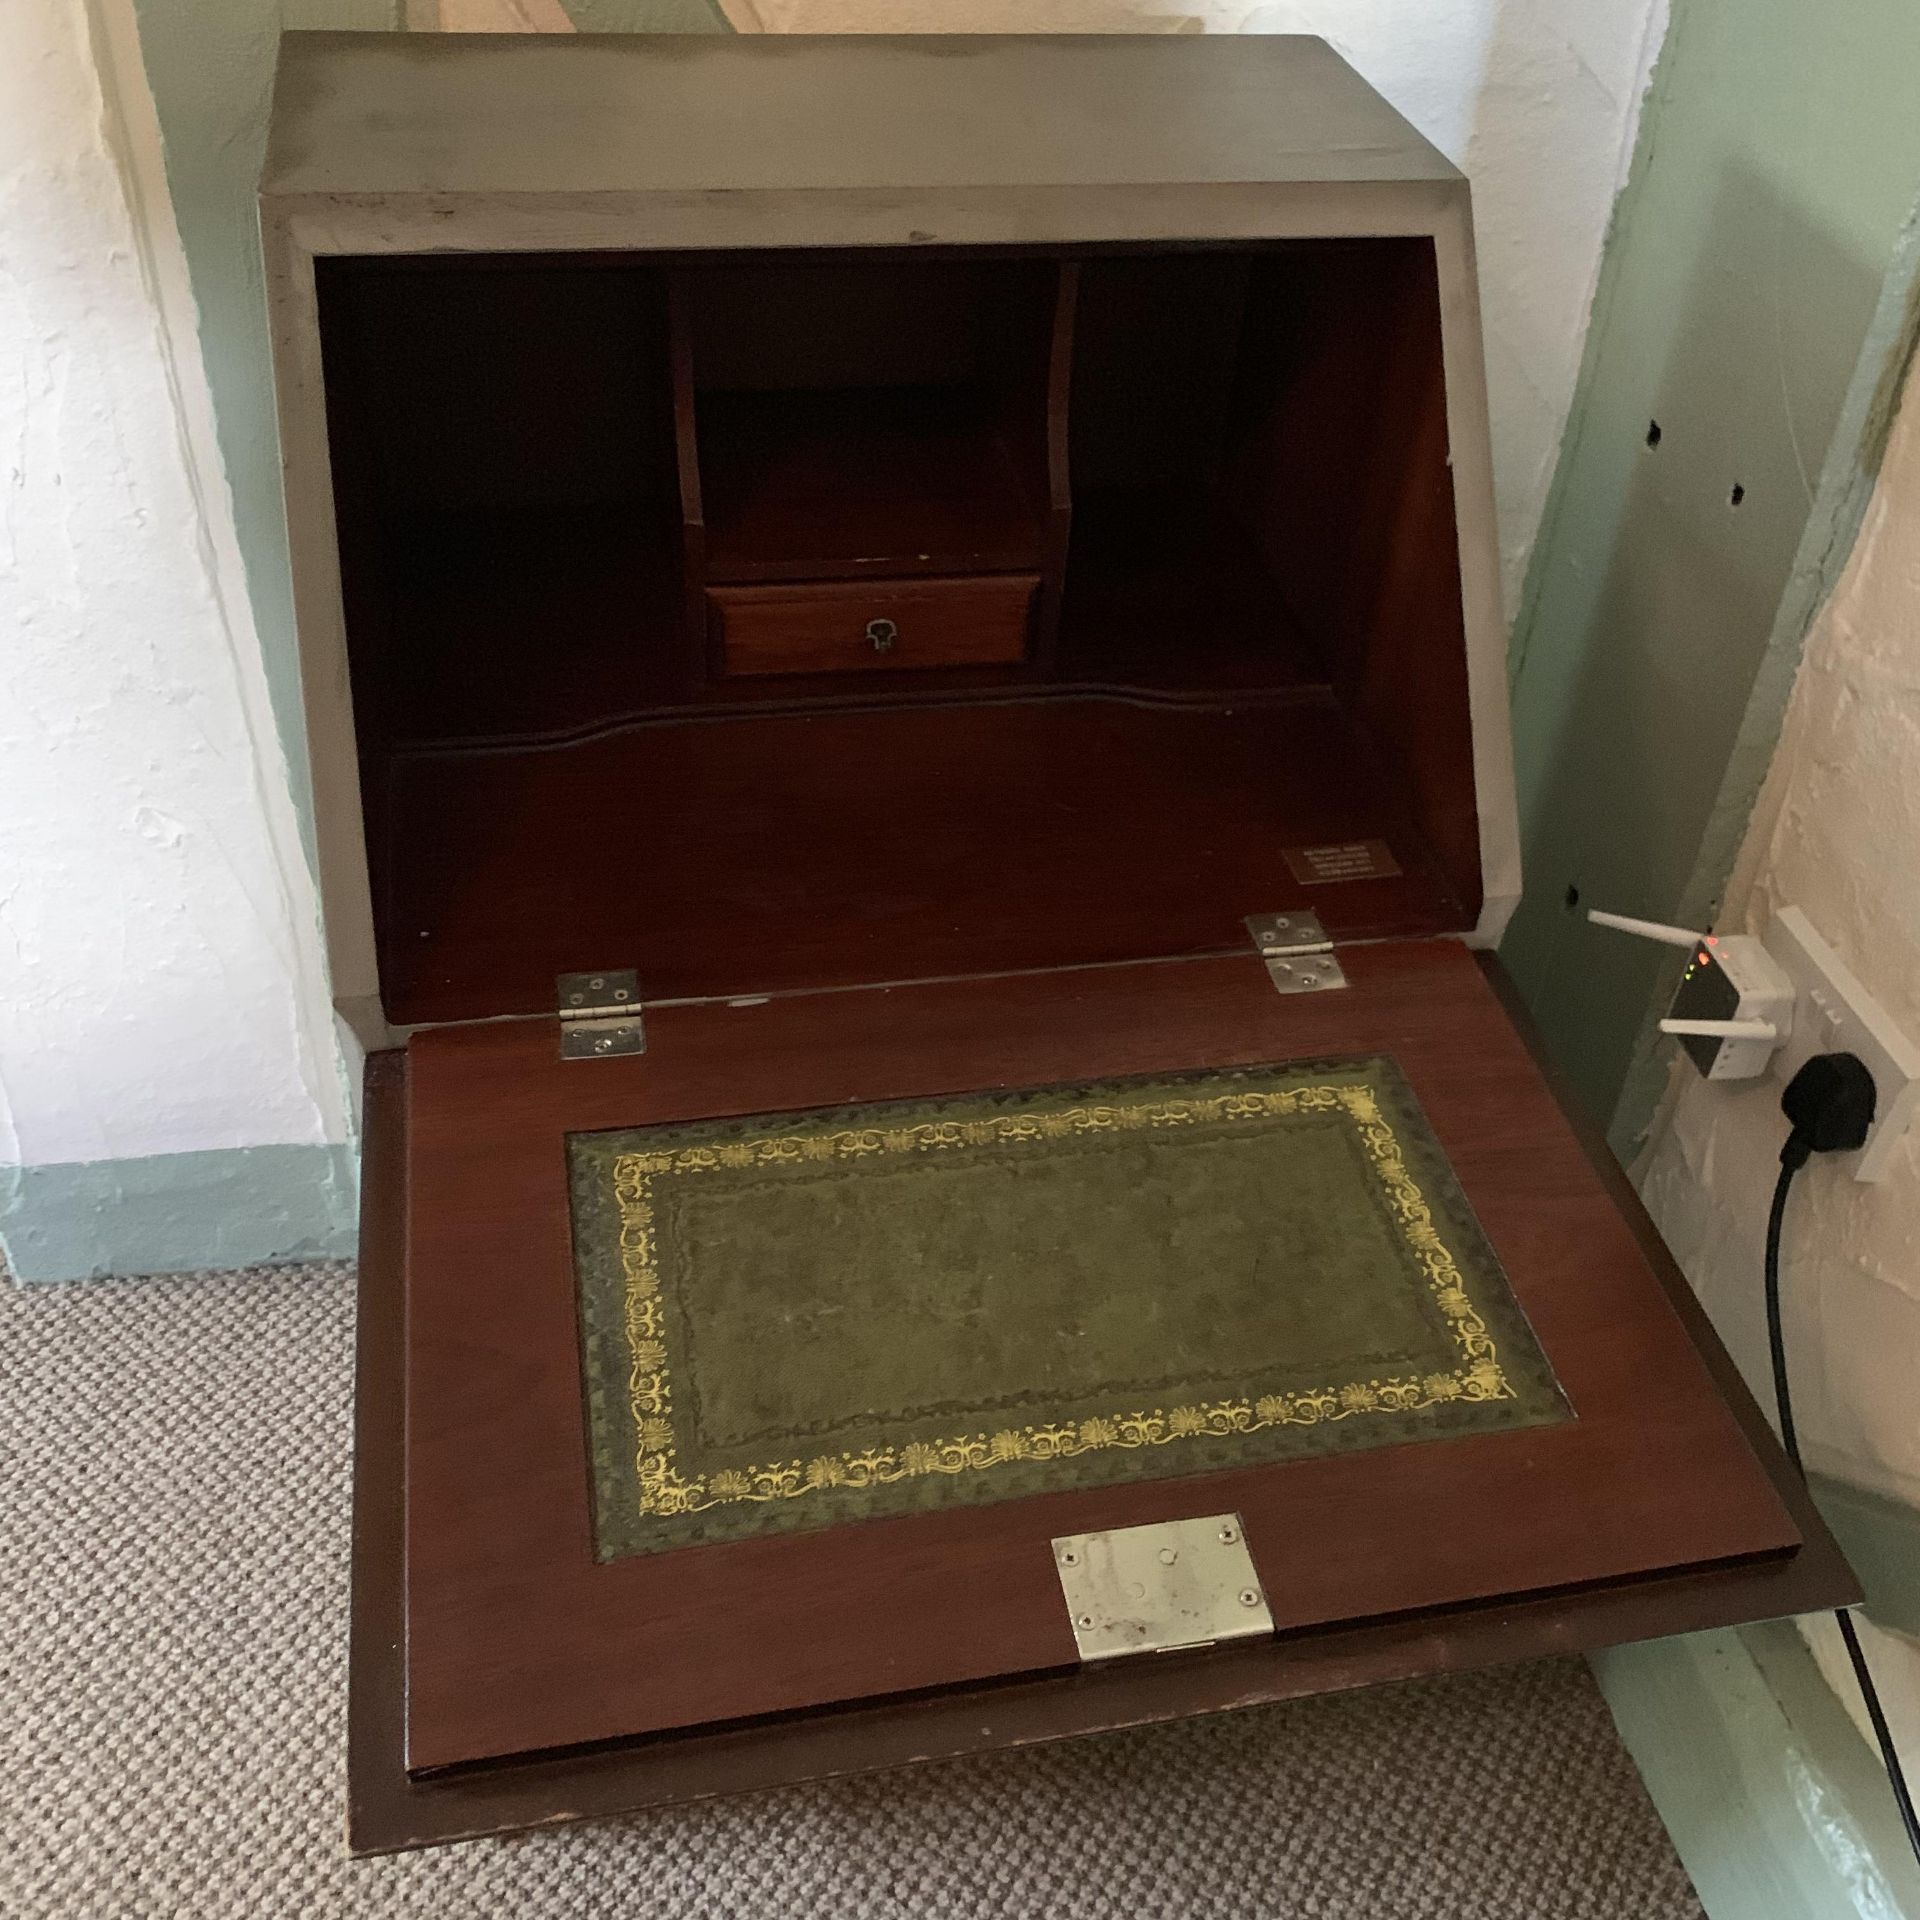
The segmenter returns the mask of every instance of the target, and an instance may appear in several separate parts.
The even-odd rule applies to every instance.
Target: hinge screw
[[[1249,1588],[1241,1591],[1238,1597],[1242,1605],[1251,1608],[1260,1604],[1261,1596],[1258,1590],[1253,1588]]]

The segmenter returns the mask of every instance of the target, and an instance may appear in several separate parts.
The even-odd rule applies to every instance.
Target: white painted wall
[[[1760,931],[1775,906],[1799,905],[1909,1035],[1920,1030],[1920,378],[1912,378],[1858,542],[1837,590],[1809,636],[1778,748],[1733,876],[1721,927]],[[1796,1182],[1783,1241],[1783,1310],[1798,1432],[1810,1467],[1920,1506],[1920,1136],[1909,1135],[1885,1184],[1861,1185],[1815,1159]],[[1728,1094],[1678,1066],[1667,1110],[1642,1163],[1642,1189],[1655,1218],[1763,1403],[1771,1404],[1761,1287],[1764,1224],[1785,1128],[1773,1082]],[[1862,1631],[1906,1754],[1920,1753],[1920,1646],[1867,1628]],[[1840,1696],[1859,1713],[1837,1633],[1823,1618],[1804,1625]]]
[[[84,0],[8,0],[0,61],[0,1165],[99,1161],[257,1144],[339,1141],[347,1123],[316,939],[315,905],[266,699],[180,255],[160,177],[158,136],[142,81],[121,101],[111,81],[133,40],[124,0],[105,0],[95,46]]]

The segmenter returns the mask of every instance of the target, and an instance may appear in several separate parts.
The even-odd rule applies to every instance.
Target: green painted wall
[[[344,1144],[278,1145],[182,1153],[123,1160],[0,1168],[0,1221],[5,1221],[5,1271],[21,1282],[65,1281],[353,1257],[357,1244],[358,1164],[355,1148]]]
[[[1796,1630],[1787,1622],[1610,1649],[1590,1657],[1596,1678],[1710,1920],[1920,1920],[1920,1873],[1909,1855],[1881,1766],[1831,1692]]]
[[[1513,641],[1516,754],[1528,889],[1502,951],[1561,1065],[1597,1118],[1613,1116],[1662,971],[1662,950],[1589,928],[1567,899],[1659,918],[1711,913],[1775,733],[1801,630],[1844,555],[1864,496],[1857,477],[1877,447],[1856,406],[1863,344],[1884,312],[1888,266],[1920,187],[1919,6],[1908,0],[1677,0],[1602,269],[1582,376]],[[1749,697],[1784,618],[1787,662],[1753,713]],[[1619,1113],[1615,1143],[1629,1145],[1644,1097]],[[1898,330],[1868,357],[1898,359]],[[1811,520],[1821,531],[1810,557],[1802,550]]]

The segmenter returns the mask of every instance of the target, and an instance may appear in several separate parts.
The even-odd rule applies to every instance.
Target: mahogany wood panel
[[[650,1011],[650,1051],[628,1060],[560,1063],[549,1022],[514,1023],[415,1036],[409,1101],[407,1377],[408,1764],[417,1769],[992,1681],[1072,1665],[1073,1647],[1046,1543],[1057,1533],[1238,1508],[1282,1634],[1793,1552],[1804,1538],[1639,1246],[1467,951],[1435,941],[1345,951],[1351,989],[1322,999],[1278,998],[1253,956]],[[1195,1478],[1146,1482],[595,1565],[591,1543],[563,1145],[569,1129],[1372,1050],[1390,1051],[1408,1075],[1579,1416],[1559,1426],[1347,1454]]]
[[[1372,1683],[1808,1611],[1851,1601],[1859,1591],[1740,1378],[1597,1130],[1574,1121],[1576,1134],[1777,1485],[1807,1543],[1801,1553],[1473,1607],[1434,1611],[1236,1645],[1207,1654],[1128,1662],[701,1733],[676,1735],[427,1776],[408,1775],[404,1758],[403,1399],[402,1349],[406,1155],[405,1057],[397,1052],[368,1061],[361,1239],[348,1755],[349,1841],[356,1853],[381,1852],[931,1758],[960,1755]],[[1525,1038],[1530,1029],[1495,962],[1481,961]]]
[[[391,827],[375,875],[384,879],[382,976],[389,1015],[402,1023],[549,1010],[557,972],[634,965],[648,999],[743,994],[1190,953],[1244,945],[1244,915],[1309,903],[1341,937],[1458,928],[1464,918],[1384,777],[1369,777],[1366,749],[1330,702],[1197,711],[1104,699],[766,715],[640,726],[568,747],[506,754],[409,756],[392,774]],[[1405,870],[1401,876],[1302,890],[1286,868],[1283,848],[1385,837]]]
[[[1051,334],[1046,357],[1044,396],[1044,488],[1049,507],[1042,595],[1035,653],[1043,667],[1052,664],[1060,618],[1071,535],[1072,513],[1069,415],[1080,267],[1076,261],[1062,261],[1057,272]]]
[[[672,588],[678,516],[666,275],[629,257],[610,267],[587,256],[551,256],[508,263],[440,260],[430,272],[415,262],[323,257],[315,267],[326,376],[330,455],[357,733],[361,753],[377,756],[397,742],[539,729],[600,717],[608,689],[646,684],[645,704],[684,695],[686,675],[677,657],[684,627]]]
[[[1240,362],[1234,445],[1222,507],[1241,518],[1263,545],[1276,592],[1323,645],[1331,677],[1391,753],[1459,896],[1479,911],[1481,879],[1457,520],[1449,449],[1438,280],[1432,242],[1411,238],[1269,252],[1254,261]]]
[[[1345,938],[1462,928],[1478,911],[1477,832],[1429,247],[1410,240],[1207,249],[729,258],[518,256],[511,262],[326,261],[322,287],[349,643],[383,1004],[397,1023],[539,1011],[558,970],[635,963],[656,997],[780,989],[1209,951],[1237,942],[1242,914],[1290,905],[1286,847],[1385,836],[1410,877],[1314,902]],[[992,572],[1041,578],[1022,649],[1000,615],[937,627],[936,659],[918,673],[830,671],[837,646],[728,673],[707,643],[709,586]],[[821,713],[864,683],[903,712]],[[1142,703],[1132,714],[1070,697],[1096,687]],[[436,355],[424,314],[466,350]],[[769,912],[788,927],[777,957],[761,936]],[[1051,697],[1049,711],[1015,714],[1013,695]],[[861,663],[916,666],[904,647]],[[515,740],[491,767],[471,753]]]
[[[839,575],[1017,570],[1038,567],[1046,550],[1043,508],[1023,483],[1018,445],[996,419],[996,389],[876,389],[698,394],[700,477],[707,523],[708,579],[741,582]]]
[[[965,260],[930,250],[905,260],[841,254],[681,267],[673,275],[691,346],[710,580],[739,582],[848,576],[1043,570],[1049,507],[1044,457],[1048,352],[1058,305],[1059,267],[1052,259]]]
[[[1265,690],[1327,680],[1324,661],[1300,658],[1299,636],[1340,652],[1355,620],[1383,636],[1370,696],[1398,687],[1423,759],[1466,760],[1457,711],[1458,581],[1444,565],[1452,520],[1442,447],[1431,446],[1438,366],[1408,263],[1432,265],[1422,242],[1380,241],[1198,249],[863,250],[858,265],[811,255],[685,257],[630,254],[389,257],[321,261],[328,386],[363,747],[572,730],[727,694],[700,684],[708,511],[699,464],[703,400],[721,466],[742,449],[783,531],[738,570],[740,580],[1035,569],[1043,576],[1034,655],[1048,678],[1086,685]],[[929,460],[924,405],[967,399],[968,388],[698,392],[694,327],[737,333],[716,371],[732,380],[771,355],[765,374],[803,381],[820,340],[794,345],[768,317],[822,277],[855,279],[890,327],[831,341],[837,372],[979,376],[955,426],[977,483],[957,484],[946,453]],[[920,365],[915,336],[953,329],[934,294],[959,286],[994,349],[951,366],[952,344]],[[1271,570],[1237,528],[1207,531],[1247,500],[1277,549]],[[788,403],[829,413],[780,452]],[[662,631],[663,569],[679,573],[680,632]],[[1287,299],[1246,310],[1249,278],[1280,285]],[[1074,635],[1057,673],[1049,635],[1064,610]],[[1087,500],[1098,503],[1088,541],[1068,535]],[[1312,607],[1313,622],[1289,623],[1286,596]],[[762,416],[729,429],[728,410]]]
[[[1255,543],[1232,518],[1165,487],[1083,493],[1076,500],[1073,549],[1057,657],[1060,680],[1199,696],[1238,693],[1254,697],[1288,687],[1332,689],[1315,635],[1294,623]]]
[[[733,676],[891,671],[1018,662],[1026,655],[1038,574],[886,581],[837,581],[761,587],[711,587],[706,594],[723,672]]]
[[[679,504],[678,537],[683,625],[679,654],[696,684],[700,676],[701,595],[705,580],[707,544],[703,490],[698,454],[698,428],[692,341],[685,289],[676,275],[666,276],[671,389],[676,474]]]

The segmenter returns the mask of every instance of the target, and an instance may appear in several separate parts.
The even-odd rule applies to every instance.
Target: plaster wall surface
[[[1800,906],[1908,1035],[1920,1036],[1920,617],[1920,381],[1911,380],[1858,541],[1837,590],[1811,629],[1778,746],[1732,878],[1723,926],[1759,932],[1778,906]],[[1798,1430],[1810,1468],[1920,1506],[1920,1139],[1909,1134],[1885,1183],[1864,1185],[1816,1159],[1797,1179],[1783,1238],[1783,1309]],[[1785,1129],[1774,1079],[1723,1091],[1677,1062],[1667,1106],[1642,1163],[1642,1191],[1661,1228],[1763,1403],[1771,1404],[1761,1285],[1764,1225]],[[1862,1624],[1906,1753],[1920,1753],[1920,1645]],[[1851,1707],[1856,1693],[1830,1623],[1807,1622],[1816,1653]]]
[[[290,1143],[324,1150],[346,1138],[347,1114],[316,942],[316,909],[269,703],[193,328],[183,261],[167,215],[156,126],[121,110],[108,20],[94,24],[81,0],[13,0],[0,69],[0,814],[0,1222],[22,1197],[18,1170]]]

